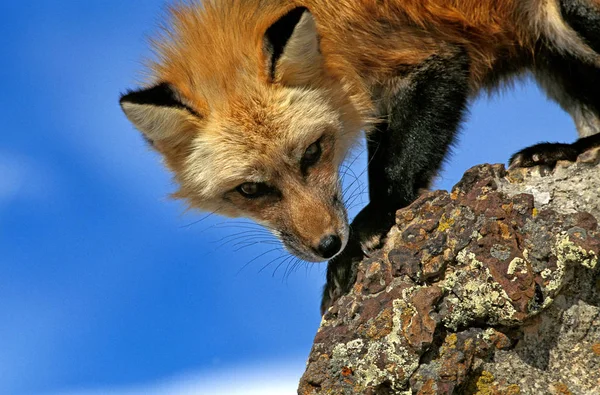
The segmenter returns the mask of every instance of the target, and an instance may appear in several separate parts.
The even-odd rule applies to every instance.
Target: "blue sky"
[[[271,243],[259,244],[238,251],[237,238],[255,233],[235,234],[259,228],[248,223],[184,211],[183,204],[165,198],[174,188],[167,172],[121,113],[117,101],[120,92],[134,86],[142,57],[148,55],[144,39],[155,30],[164,3],[160,1],[38,1],[4,2],[0,5],[3,88],[0,93],[0,303],[0,394],[68,394],[217,393],[221,390],[233,394],[237,382],[246,383],[245,393],[250,393],[249,380],[264,388],[267,376],[275,394],[294,393],[320,319],[318,309],[325,266],[305,264],[294,271],[287,270],[285,256],[267,265],[280,254]],[[542,140],[572,141],[576,136],[572,122],[554,103],[548,102],[533,84],[527,83],[512,91],[476,102],[453,155],[436,185],[449,189],[466,169],[481,162],[504,162],[515,150]],[[353,166],[356,173],[362,173],[365,163],[363,154]]]

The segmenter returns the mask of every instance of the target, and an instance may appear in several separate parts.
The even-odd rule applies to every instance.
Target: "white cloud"
[[[305,365],[304,361],[285,362],[275,363],[255,363],[251,365],[242,365],[228,370],[212,372],[190,374],[178,376],[161,382],[118,388],[109,388],[71,391],[52,394],[53,395],[222,395],[295,395],[300,378],[304,371]]]
[[[14,200],[19,199],[41,200],[53,195],[57,192],[56,184],[57,182],[56,176],[48,167],[41,164],[27,156],[19,155],[9,152],[0,152],[0,207]]]
[[[22,186],[22,177],[20,169],[15,169],[7,163],[2,160],[6,158],[0,157],[0,174],[2,175],[0,178],[0,203],[4,201],[12,200],[19,192]]]

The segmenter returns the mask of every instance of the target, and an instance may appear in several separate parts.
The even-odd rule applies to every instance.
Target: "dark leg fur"
[[[561,13],[563,18],[583,39],[595,52],[600,53],[600,8],[586,0],[561,0],[560,5]]]
[[[369,137],[369,184],[370,202],[353,221],[351,238],[344,252],[329,262],[321,309],[325,311],[338,298],[349,291],[355,280],[357,263],[363,258],[365,247],[382,238],[394,223],[396,210],[408,205],[417,198],[420,189],[428,187],[439,169],[455,136],[465,112],[469,88],[469,58],[465,52],[461,51],[451,58],[432,57],[392,87],[384,87],[386,100],[387,118]]]

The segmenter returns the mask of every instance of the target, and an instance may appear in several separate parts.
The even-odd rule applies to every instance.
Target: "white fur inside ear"
[[[139,130],[146,135],[146,137],[152,141],[160,141],[171,137],[182,128],[182,124],[188,115],[186,110],[177,108],[127,102],[122,102],[122,108],[128,118],[136,127]]]
[[[319,75],[322,68],[321,55],[319,47],[319,38],[315,21],[311,13],[307,11],[301,17],[285,47],[282,55],[277,63],[276,72],[276,80],[281,80],[295,83],[296,84],[304,84],[308,83]]]

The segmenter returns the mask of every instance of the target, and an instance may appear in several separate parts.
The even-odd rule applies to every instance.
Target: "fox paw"
[[[514,154],[509,161],[509,168],[511,169],[521,167],[530,167],[543,165],[553,168],[559,160],[576,161],[579,151],[575,145],[575,144],[551,143],[542,143],[526,148]]]
[[[384,244],[388,231],[395,222],[395,210],[390,210],[386,208],[380,208],[369,203],[355,218],[351,226],[354,233],[354,237],[359,243],[364,255],[369,256],[375,250],[379,249]]]
[[[372,252],[376,250],[381,248],[384,243],[386,238],[386,234],[378,232],[379,233],[374,233],[367,235],[360,235],[360,241],[361,249],[364,255],[368,257],[370,256]]]
[[[600,146],[600,133],[590,136],[581,138],[572,144],[556,143],[542,143],[523,149],[512,156],[509,162],[509,168],[530,167],[544,165],[553,168],[559,160],[563,160],[572,162],[576,161],[579,155],[589,150]]]

